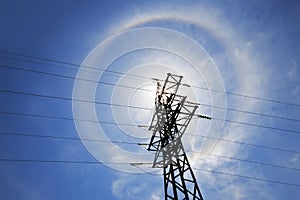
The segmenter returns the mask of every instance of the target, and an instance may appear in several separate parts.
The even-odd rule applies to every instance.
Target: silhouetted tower
[[[148,151],[154,151],[155,155],[153,165],[154,168],[163,168],[164,184],[165,200],[177,200],[181,199],[187,200],[191,199],[196,200],[203,200],[203,199],[194,174],[187,158],[181,139],[198,106],[195,104],[186,103],[186,96],[181,96],[177,94],[178,89],[181,83],[182,76],[175,75],[168,73],[163,86],[157,83],[157,89],[155,103],[155,111],[149,128],[153,133],[148,147]]]

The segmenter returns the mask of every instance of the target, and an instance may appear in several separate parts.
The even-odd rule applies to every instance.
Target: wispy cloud
[[[195,4],[189,5],[173,5],[161,3],[165,6],[148,7],[142,12],[126,16],[123,21],[116,22],[110,32],[118,32],[141,26],[155,22],[170,21],[177,23],[176,30],[181,31],[187,34],[194,36],[197,42],[197,34],[204,33],[210,35],[206,38],[201,36],[202,41],[208,46],[215,42],[219,43],[220,49],[209,52],[218,66],[225,84],[225,88],[231,92],[236,92],[256,96],[266,96],[266,92],[270,92],[271,79],[272,71],[268,67],[271,63],[267,54],[257,50],[262,46],[267,49],[266,45],[261,42],[269,35],[259,32],[254,36],[249,38],[245,36],[235,28],[236,24],[232,24],[223,16],[227,16],[220,9],[206,5]],[[277,199],[269,193],[270,189],[265,182],[256,182],[245,179],[217,174],[195,171],[199,180],[200,184],[206,191],[206,195],[212,197],[211,199],[217,199],[221,196],[226,199],[249,199],[254,192],[260,199]],[[263,178],[264,174],[258,166],[252,166],[228,159],[223,159],[207,155],[188,153],[188,156],[193,167]],[[241,145],[232,145],[214,141],[206,148],[201,148],[198,141],[191,146],[190,150],[242,158],[247,158],[249,152],[242,148]],[[120,196],[121,193],[126,194],[128,198],[134,199],[133,195],[142,194],[145,189],[144,183],[137,186],[135,184],[139,181],[137,177],[121,177],[114,182],[112,192],[121,199],[126,197]],[[222,138],[240,141],[251,141],[260,137],[250,132],[250,127],[239,126],[235,124],[226,123],[222,134]],[[256,103],[258,101],[244,101],[244,99],[227,96],[228,107],[241,108],[248,111],[255,110],[267,110],[270,109],[263,104]],[[257,122],[257,118],[253,116],[230,112],[226,114],[229,119],[244,122],[252,121]],[[153,199],[159,199],[162,190],[157,186],[153,185],[149,188],[156,192],[148,195]],[[285,75],[290,79],[295,79],[297,64],[293,61],[293,65]],[[191,24],[198,28],[194,30],[187,30],[182,24]],[[217,137],[220,130],[212,126],[209,131]],[[223,97],[216,98],[214,104],[221,103]],[[203,100],[211,103],[209,97]],[[217,77],[204,77],[213,80]],[[299,89],[295,87],[294,91],[296,94]],[[160,63],[159,58],[154,63]],[[293,162],[299,158],[293,158]],[[161,22],[160,25],[165,26]]]
[[[194,23],[207,30],[219,41],[220,41],[228,53],[226,58],[227,62],[231,62],[232,66],[219,66],[222,74],[225,80],[225,84],[228,84],[232,91],[239,91],[246,94],[256,95],[258,96],[262,94],[264,90],[257,90],[268,82],[265,73],[261,73],[261,64],[259,59],[257,59],[252,49],[253,41],[243,40],[225,20],[221,18],[222,15],[215,9],[213,13],[208,11],[198,12],[201,7],[194,8],[190,10],[188,16],[185,10],[178,9],[160,14],[155,10],[153,16],[150,14],[143,17],[140,16],[142,22],[147,22],[147,19],[162,19],[166,18],[171,19],[187,21]],[[268,197],[267,192],[259,192],[261,188],[265,184],[255,184],[231,177],[206,173],[197,172],[196,173],[199,180],[206,189],[210,188],[207,193],[218,198],[220,195],[229,199],[241,199],[248,198],[253,192],[261,194],[261,197]],[[189,156],[192,166],[206,169],[232,173],[232,172],[244,174],[253,175],[253,171],[241,164],[235,161],[217,158],[210,156],[200,156],[196,154],[190,154]],[[232,139],[243,140],[249,139],[251,135],[246,133],[245,129],[231,124],[224,127],[223,137]],[[243,156],[238,145],[225,145],[221,143],[217,143],[211,153],[230,156]],[[230,106],[241,107],[246,110],[251,110],[258,106],[253,102],[244,103],[234,99],[230,99],[233,103],[229,103]],[[243,116],[230,114],[229,118],[247,121],[250,118]],[[199,147],[193,145],[192,150],[199,150]],[[231,71],[234,75],[229,74],[227,79],[227,71]],[[132,26],[139,24],[131,22]],[[204,18],[206,20],[200,20]],[[221,62],[216,61],[220,64]]]
[[[155,183],[157,182],[157,178],[151,177],[149,177],[146,182],[143,175],[135,175],[131,174],[133,175],[121,175],[113,182],[112,187],[112,193],[116,198],[121,200],[124,199],[128,199],[137,200],[141,199],[150,200],[157,200],[161,199],[162,195],[162,189],[156,186]]]

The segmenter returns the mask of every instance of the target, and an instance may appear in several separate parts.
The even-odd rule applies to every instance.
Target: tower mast
[[[148,146],[148,151],[154,151],[155,155],[152,167],[157,168],[163,168],[165,200],[177,200],[181,199],[187,200],[191,199],[196,200],[203,200],[200,190],[184,149],[181,139],[198,106],[194,104],[190,104],[186,103],[186,96],[182,96],[177,94],[178,89],[181,83],[183,77],[168,73],[163,86],[157,83],[157,89],[155,101],[155,111],[149,128],[153,133]]]

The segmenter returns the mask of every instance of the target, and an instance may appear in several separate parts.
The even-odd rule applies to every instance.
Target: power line
[[[218,174],[224,175],[237,177],[241,178],[254,180],[259,181],[272,183],[276,183],[277,184],[289,186],[300,187],[300,184],[291,183],[287,182],[278,181],[274,180],[260,178],[249,176],[248,176],[237,174],[230,173],[217,171],[212,170],[208,170],[199,168],[194,168],[194,170],[196,170],[206,172]]]
[[[277,151],[291,153],[300,154],[300,152],[298,151],[288,149],[284,149],[275,147],[262,145],[250,143],[239,141],[226,139],[224,138],[214,137],[203,135],[198,134],[186,133],[187,135],[191,135],[196,137],[200,137],[206,139],[211,139],[224,142],[237,144],[242,145],[250,146],[253,147],[260,148]],[[66,120],[71,120],[71,121],[75,120],[88,122],[99,123],[104,123],[116,125],[120,125],[133,126],[141,127],[144,125],[138,125],[122,123],[108,122],[92,120],[82,119],[77,119],[65,117],[55,116],[44,115],[36,114],[23,113],[9,112],[0,112],[0,114],[14,115],[21,116],[27,116],[45,118],[51,119]]]
[[[71,140],[76,141],[89,141],[103,143],[113,143],[120,144],[135,145],[139,145],[139,143],[137,142],[131,142],[112,140],[103,140],[95,139],[83,138],[73,137],[61,136],[45,135],[37,134],[21,133],[4,131],[0,131],[0,134],[3,135],[19,136],[26,137],[44,138],[51,139]]]
[[[97,81],[81,78],[79,78],[71,76],[58,74],[47,72],[35,70],[28,69],[16,67],[14,66],[0,65],[0,68],[14,69],[15,70],[24,71],[28,72],[41,74],[51,76],[57,77],[70,79],[75,80],[80,80],[90,82],[107,85],[113,86],[126,88],[130,89],[141,90],[150,92],[154,92],[153,91],[148,89],[140,88],[129,86],[118,84],[105,82],[103,81]]]
[[[0,50],[0,52],[5,54],[30,58],[45,61],[50,62],[67,65],[72,66],[79,67],[96,70],[104,71],[114,73],[121,75],[129,76],[133,77],[146,79],[151,80],[156,80],[154,79],[149,77],[133,74],[121,72],[120,71],[99,69],[100,68],[89,66],[82,66],[82,65],[69,62],[60,61],[52,59],[41,57],[24,54],[19,53]],[[197,88],[197,89],[206,90],[214,92],[223,93],[230,95],[253,99],[270,102],[274,103],[283,104],[291,106],[295,106],[300,107],[300,104],[293,103],[276,100],[273,99],[260,97],[243,94],[234,92],[231,92],[220,90],[209,88],[202,87],[198,86],[183,84],[183,86]]]
[[[300,134],[300,131],[291,130],[291,129],[280,128],[269,126],[257,124],[253,123],[237,121],[228,119],[225,119],[210,117],[202,115],[198,115],[200,114],[196,115],[195,116],[195,117],[207,119],[212,120],[216,120],[225,122],[238,124],[243,125],[257,127],[259,128],[270,129],[278,131],[287,132],[289,133]]]
[[[135,167],[134,163],[118,162],[106,162],[92,161],[62,160],[51,160],[31,159],[16,159],[4,158],[0,158],[0,162],[7,162],[26,163],[48,163],[67,164],[84,164],[101,165],[110,164],[127,165],[127,164],[132,166]],[[194,170],[212,173],[225,175],[235,177],[254,180],[278,184],[287,186],[300,187],[300,185],[298,184],[273,180],[260,178],[249,176],[242,175],[230,173],[204,169],[200,168],[194,168]],[[141,163],[142,164],[153,164],[151,163]],[[147,174],[150,175],[154,175],[152,174]],[[137,164],[141,164],[139,163],[137,163]]]
[[[223,142],[234,143],[236,144],[249,146],[253,147],[266,149],[271,150],[290,153],[300,154],[300,151],[291,150],[287,149],[285,149],[269,146],[262,145],[250,143],[239,141],[226,139],[224,138],[214,137],[202,135],[194,134],[190,133],[186,133],[186,134],[195,136],[196,137],[202,137],[202,138],[215,140]]]
[[[10,59],[24,62],[36,64],[51,66],[57,68],[62,69],[62,68],[64,69],[76,71],[79,69],[77,68],[71,68],[67,66],[61,65],[59,66],[52,63],[48,63],[32,60],[28,60],[20,58],[12,57],[11,57],[0,55],[1,58]],[[123,75],[119,74],[107,74],[111,72],[108,72],[104,70],[98,69],[100,70],[93,69],[95,70],[90,69],[92,70],[81,70],[85,72],[94,73],[96,71],[103,71],[103,75],[107,76],[120,77]],[[132,78],[138,78],[136,77],[129,77]],[[140,77],[139,79],[141,79]]]
[[[147,172],[147,171],[140,167],[140,165],[143,165],[145,163],[131,163],[131,166],[138,168],[140,171],[148,175],[155,176],[160,176],[163,174],[155,173]],[[151,162],[150,164],[152,164]]]
[[[49,160],[31,159],[16,159],[4,158],[0,158],[0,162],[28,162],[33,163],[31,162],[38,163],[56,163],[73,164],[97,164],[101,165],[110,164],[129,165],[131,163],[125,162],[111,162],[105,161],[107,162],[91,161],[85,161],[65,160]]]
[[[223,119],[225,122],[236,123],[244,125],[254,126],[262,128],[268,128],[270,129],[282,131],[296,133],[300,133],[300,132],[287,129],[283,129],[274,127],[272,127],[261,125],[251,123],[232,121],[234,120],[229,120]],[[254,177],[244,176],[233,174],[226,173],[222,172],[217,172],[218,173],[228,175],[232,175],[244,178],[250,178],[255,180],[272,182],[275,183],[294,186],[300,187],[300,185],[291,183],[279,182],[281,181],[268,180]],[[23,160],[20,162],[39,162],[36,160]],[[255,161],[254,161],[247,161],[250,162],[258,164],[263,164]],[[279,166],[263,163],[264,164],[270,166],[277,167]],[[226,157],[224,158],[237,159],[239,158]],[[49,162],[60,162],[62,161],[53,161],[53,160]],[[261,99],[257,97],[256,97],[257,99],[262,100],[267,100],[265,99]],[[15,160],[12,162],[17,162],[20,160]],[[279,103],[279,101],[272,100],[275,102]],[[241,161],[245,161],[246,163],[246,160],[239,159]],[[285,167],[283,168],[290,169],[292,168]],[[49,73],[48,72],[44,72],[42,73],[47,73],[49,76]],[[223,120],[216,118],[214,119],[217,120]],[[3,159],[6,161],[8,161],[8,159]],[[216,171],[210,171],[215,173],[216,173]],[[43,162],[47,162],[49,161],[41,161]],[[126,86],[124,87],[128,87],[130,86]],[[249,98],[251,97],[249,96],[247,97]],[[77,161],[74,162],[78,163]],[[247,96],[243,95],[244,96],[246,97]],[[220,154],[219,156],[221,157]],[[68,162],[70,161],[65,161]],[[64,76],[63,74],[62,76]],[[93,103],[95,103],[94,101]],[[295,103],[294,105],[296,105]],[[71,160],[70,162],[72,162]],[[283,167],[282,165],[281,167]],[[199,168],[198,170],[200,170]],[[297,168],[296,170],[298,170]]]
[[[136,142],[121,141],[113,140],[101,140],[97,139],[81,138],[76,137],[58,136],[39,134],[20,133],[14,132],[0,131],[0,134],[5,135],[15,136],[30,137],[40,138],[55,139],[69,140],[78,141],[89,141],[103,143],[114,143],[118,144],[135,145],[143,145],[143,144]],[[290,167],[262,162],[255,161],[246,159],[237,158],[223,155],[219,155],[211,153],[205,153],[198,151],[191,150],[187,150],[187,152],[189,152],[199,154],[207,155],[224,159],[228,159],[237,161],[241,162],[245,162],[255,164],[278,168],[291,170],[300,171],[300,169],[298,168]]]
[[[243,94],[238,93],[234,92],[230,92],[221,90],[219,90],[208,88],[197,86],[191,86],[193,85],[189,86],[192,87],[197,88],[202,90],[206,90],[219,93],[224,93],[228,95],[238,96],[240,97],[254,99],[264,101],[275,103],[289,105],[289,106],[293,106],[300,107],[300,104],[293,103],[281,101],[268,98],[266,98],[254,96]]]
[[[42,118],[52,119],[65,120],[69,120],[74,121],[74,120],[78,121],[87,122],[97,123],[104,124],[118,125],[127,126],[132,126],[136,127],[143,126],[141,125],[137,125],[126,123],[119,123],[106,121],[94,120],[82,119],[78,119],[67,117],[54,116],[44,115],[36,114],[24,113],[8,112],[4,112],[0,111],[0,114],[12,115],[23,116],[35,117]]]
[[[220,158],[232,160],[243,162],[245,162],[255,164],[267,166],[272,167],[291,170],[297,171],[300,171],[300,168],[289,167],[285,166],[272,164],[268,163],[255,161],[251,160],[238,158],[222,155],[215,154],[211,153],[203,153],[199,151],[187,150],[187,152],[191,152],[193,153],[207,155]]]
[[[83,68],[95,70],[104,72],[104,71],[121,75],[123,76],[123,75],[137,78],[150,79],[151,81],[151,78],[144,76],[133,74],[126,73],[118,71],[105,69],[100,69],[97,67],[90,66],[86,66],[69,62],[61,61],[56,60],[42,57],[35,56],[24,54],[13,52],[6,51],[0,50],[1,53],[18,56],[25,57],[38,60],[60,64],[76,67],[81,67]]]
[[[202,103],[198,105],[208,107],[214,108],[226,110],[231,111],[242,113],[254,115],[260,116],[273,118],[278,119],[286,120],[289,121],[300,122],[300,119],[290,118],[285,117],[281,116],[277,116],[263,113],[259,113],[251,111],[235,109],[235,108],[226,107],[222,107],[214,105],[202,104]]]
[[[136,106],[126,105],[120,104],[116,104],[104,102],[98,101],[92,101],[80,99],[71,98],[67,97],[63,97],[51,95],[46,95],[34,93],[24,92],[8,90],[4,90],[0,89],[0,93],[7,93],[19,95],[32,96],[45,98],[54,99],[70,101],[74,101],[88,103],[93,103],[103,105],[108,105],[120,107],[125,107],[137,109],[148,110],[154,110],[151,108],[142,107]]]
[[[35,96],[39,97],[55,99],[72,101],[76,101],[90,103],[100,104],[105,105],[109,105],[123,107],[127,107],[139,109],[148,110],[152,110],[152,108],[141,107],[135,106],[116,104],[112,104],[104,102],[94,101],[85,100],[79,99],[74,99],[65,97],[61,97],[49,95],[45,95],[33,93],[24,92],[7,90],[1,90],[0,88],[0,92],[5,93],[9,93],[21,95]],[[225,122],[238,124],[243,125],[251,126],[261,128],[274,130],[284,132],[291,133],[300,134],[300,131],[290,130],[291,129],[278,128],[270,126],[260,125],[257,124],[244,122],[236,121],[228,119],[212,118],[214,120],[223,121]]]
[[[95,81],[87,79],[78,78],[70,76],[57,74],[46,72],[39,71],[35,70],[27,69],[11,66],[4,65],[0,65],[0,68],[6,68],[11,69],[24,71],[29,72],[36,73],[58,77],[71,79],[76,80],[81,80],[90,82],[99,83],[112,86],[121,87],[130,89],[141,90],[150,92],[154,92],[153,91],[148,89],[140,88],[124,85],[117,84],[113,83],[110,83],[102,81]],[[227,108],[214,105],[202,104],[202,103],[198,105],[214,108],[227,110],[242,113],[256,115],[260,116],[273,118],[291,121],[298,122],[300,122],[300,120],[298,119],[290,118],[279,116],[272,115],[268,114],[260,113],[250,111],[240,110],[233,108],[225,107]]]
[[[291,129],[280,128],[269,126],[256,124],[254,123],[242,122],[228,119],[212,118],[210,119],[221,121],[243,125],[251,126],[261,128],[274,130],[279,131],[290,133],[300,134],[300,131],[291,130]]]

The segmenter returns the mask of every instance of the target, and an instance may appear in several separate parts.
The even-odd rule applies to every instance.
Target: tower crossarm
[[[181,115],[181,110],[183,106],[186,99],[186,97],[180,96],[175,96],[176,101],[172,101],[173,103],[174,104],[163,105],[159,105],[157,106],[151,122],[150,128],[149,129],[153,131],[153,133],[149,143],[148,150],[152,151],[156,151],[158,150],[162,147],[168,144],[169,144],[170,140],[171,140],[177,137],[182,133],[178,131],[182,129],[182,125],[177,126],[176,120],[179,118],[184,119]]]
[[[155,151],[155,155],[153,165],[153,167],[163,167],[169,161],[164,161],[163,155],[163,151],[170,146],[174,145],[174,141],[177,139],[181,139],[191,120],[198,106],[185,105],[183,100],[182,105],[177,107],[181,109],[172,113],[168,118],[161,117],[161,115],[157,115],[156,125],[153,128],[153,133],[150,141],[148,150]]]
[[[153,131],[153,134],[150,141],[148,148],[149,151],[156,151],[168,143],[168,139],[176,137],[177,129],[175,122],[186,99],[186,96],[177,95],[177,92],[182,80],[182,76],[175,75],[168,73],[165,81],[162,87],[158,81],[155,102],[155,112],[152,119],[149,129]]]

